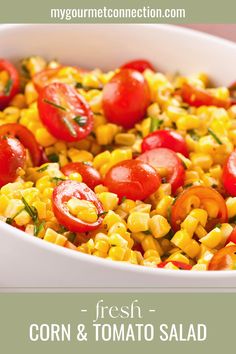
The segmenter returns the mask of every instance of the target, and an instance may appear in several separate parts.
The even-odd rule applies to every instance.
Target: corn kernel
[[[132,212],[129,216],[127,222],[128,229],[132,232],[136,232],[147,231],[148,229],[148,223],[150,218],[149,214],[141,212]]]
[[[167,219],[160,215],[154,215],[149,221],[149,227],[151,232],[155,238],[160,238],[165,236],[170,231],[171,227],[168,222]]]

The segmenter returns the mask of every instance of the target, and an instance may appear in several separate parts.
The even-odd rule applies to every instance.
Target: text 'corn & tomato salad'
[[[173,75],[164,75],[145,60],[134,60],[113,71],[105,73],[98,69],[90,70],[60,64],[56,61],[47,62],[41,57],[34,56],[22,60],[19,70],[9,61],[0,58],[0,219],[27,234],[72,250],[107,259],[151,267],[178,270],[193,270],[198,271],[236,269],[236,127],[236,84],[226,87],[213,88],[207,76],[201,73],[189,76]]]

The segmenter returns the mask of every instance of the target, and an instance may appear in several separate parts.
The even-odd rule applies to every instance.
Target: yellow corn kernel
[[[163,251],[159,243],[153,236],[149,235],[148,236],[144,236],[146,237],[141,241],[141,245],[144,251],[150,250],[150,249],[158,251],[161,257],[163,255]]]
[[[195,264],[192,268],[191,270],[194,271],[206,271],[207,269],[207,265],[205,264]]]
[[[93,161],[93,166],[97,169],[99,170],[102,166],[110,161],[110,159],[111,155],[109,151],[105,150],[107,151],[105,151],[101,153],[96,156],[95,157]]]
[[[103,192],[96,195],[102,204],[105,211],[114,210],[118,205],[119,199],[117,195],[113,193],[107,192]]]
[[[0,195],[0,212],[1,214],[4,213],[5,210],[9,202],[9,198],[5,195]]]
[[[110,247],[108,242],[102,239],[95,241],[95,245],[94,248],[100,252],[107,254],[109,250]]]
[[[120,206],[122,209],[123,210],[127,213],[128,213],[136,207],[136,205],[135,201],[134,201],[130,199],[125,199],[120,205]]]
[[[119,246],[114,246],[112,247],[111,247],[108,254],[111,259],[118,261],[123,261],[126,251],[126,249]]]
[[[217,218],[219,212],[219,208],[218,204],[214,201],[213,201],[210,199],[204,199],[202,203],[208,214],[209,218],[213,218],[211,219]]]
[[[79,150],[74,148],[70,148],[68,151],[68,155],[72,162],[83,162],[92,161],[93,159],[93,155],[89,152],[85,150]]]
[[[72,172],[69,176],[69,179],[72,180],[79,182],[82,182],[82,177],[79,173],[75,172],[73,174]]]
[[[47,214],[46,211],[46,203],[41,201],[34,201],[32,205],[36,208],[38,215],[39,219],[45,219]]]
[[[160,111],[160,107],[159,107],[158,103],[154,103],[150,105],[147,109],[147,115],[151,117],[158,118],[159,118]]]
[[[178,251],[179,252],[175,252],[175,253],[170,255],[167,259],[167,261],[172,261],[170,260],[174,261],[183,262],[181,263],[189,264],[190,262],[189,263],[189,258],[188,258],[180,252]]]
[[[201,153],[191,153],[190,156],[190,158],[193,164],[197,166],[198,166],[204,170],[209,170],[213,163],[213,159],[212,158],[209,154]]]
[[[165,196],[170,196],[171,194],[171,184],[169,183],[164,183],[163,185],[162,183],[158,190],[155,194],[155,196],[156,196],[161,199],[162,198]]]
[[[37,100],[38,96],[38,94],[33,83],[33,81],[32,83],[31,81],[27,83],[25,87],[25,96],[26,104],[29,105]]]
[[[62,246],[64,246],[67,240],[68,239],[64,236],[60,234],[59,234],[52,229],[50,228],[48,228],[44,236],[44,240],[49,242],[52,243]]]
[[[106,258],[107,257],[107,253],[105,252],[99,251],[95,251],[92,253],[93,255],[94,256],[102,258]]]
[[[233,230],[233,228],[230,224],[226,223],[222,223],[224,224],[221,224],[220,228],[222,235],[222,246],[224,246],[227,239]]]
[[[119,145],[131,146],[135,143],[135,139],[136,139],[135,135],[131,133],[120,133],[115,136],[115,143]]]
[[[136,232],[138,233],[132,233],[132,237],[136,242],[141,243],[144,239],[146,236],[145,234],[141,232]]]
[[[38,128],[35,134],[36,139],[40,145],[44,146],[42,147],[47,147],[56,143],[56,138],[51,135],[47,130],[47,129],[43,127],[39,129]]]
[[[123,248],[126,248],[128,244],[127,240],[124,239],[121,235],[117,233],[112,233],[114,234],[111,234],[109,238],[109,242],[111,246],[119,246]]]
[[[150,218],[149,214],[141,212],[132,212],[129,216],[127,222],[128,229],[132,232],[138,232],[147,231],[148,229],[148,223]]]
[[[7,218],[14,218],[20,211],[24,209],[24,205],[22,201],[18,199],[13,199],[9,200],[8,204],[4,212],[4,216]]]
[[[101,184],[97,185],[94,189],[95,193],[98,194],[104,192],[108,192],[108,188]]]
[[[189,257],[194,258],[199,254],[200,250],[200,246],[197,241],[196,241],[192,239],[191,239],[189,243],[183,248],[183,250]]]
[[[204,228],[207,222],[207,219],[208,215],[206,211],[203,209],[196,208],[191,211],[189,215],[190,215],[198,220],[199,224],[203,226]]]
[[[228,217],[231,218],[235,216],[236,216],[236,197],[230,197],[226,200],[226,204],[228,212]]]
[[[105,228],[110,229],[114,224],[118,222],[122,222],[122,218],[117,214],[111,210],[109,210],[107,214],[105,216],[103,220],[103,224]]]
[[[123,222],[118,222],[114,224],[113,224],[109,230],[108,232],[108,236],[109,236],[115,233],[115,234],[119,234],[120,236],[124,237],[127,231],[126,227]]]
[[[17,224],[17,225],[21,226],[26,225],[31,221],[31,218],[29,214],[24,210],[20,212],[14,219]]]
[[[71,214],[78,216],[76,217],[86,222],[90,222],[92,223],[96,221],[98,217],[97,212],[97,210],[94,204],[93,203],[86,200],[80,200],[76,198],[72,197],[67,203],[67,205]]]
[[[13,183],[9,183],[5,185],[1,188],[1,194],[4,195],[11,197],[20,190],[22,189],[23,183],[21,182],[15,182]]]
[[[97,127],[101,125],[104,125],[106,122],[106,120],[104,116],[99,114],[94,114],[94,129],[96,130]]]
[[[192,237],[198,225],[198,220],[196,218],[189,214],[184,220],[181,224],[181,228],[187,231],[190,237]]]
[[[98,232],[95,236],[95,240],[96,242],[100,240],[102,240],[108,243],[109,242],[109,238],[108,237],[105,233],[101,232]]]
[[[146,259],[152,257],[160,258],[160,256],[157,250],[153,249],[151,249],[147,250],[144,254],[144,258]]]
[[[162,217],[167,217],[171,206],[174,200],[175,199],[170,196],[168,195],[169,196],[164,196],[158,203],[155,210],[156,210],[157,214],[164,216]]]
[[[176,123],[178,131],[179,130],[189,130],[199,128],[200,124],[200,120],[199,117],[192,115],[185,115],[177,119]]]
[[[151,204],[141,203],[136,205],[135,206],[135,207],[130,210],[130,213],[136,212],[149,213],[150,213],[152,205],[151,207]]]
[[[212,249],[216,247],[222,240],[223,237],[220,228],[216,227],[214,229],[209,232],[206,236],[202,237],[199,241],[205,245],[206,246]]]
[[[154,215],[149,221],[149,228],[151,232],[155,238],[160,238],[165,236],[170,231],[171,227],[168,222],[167,219],[160,215]]]
[[[216,179],[217,180],[219,180],[221,178],[222,174],[222,167],[220,165],[216,165],[212,167],[211,167],[209,171],[211,176],[212,177]]]
[[[169,262],[165,265],[164,269],[169,270],[178,270],[180,269],[171,262]]]
[[[40,178],[36,181],[36,187],[39,191],[43,192],[46,188],[48,188],[52,187],[52,182],[50,177],[48,176],[44,176]]]
[[[111,161],[110,161],[112,166],[120,162],[125,160],[129,160],[132,159],[132,150],[130,149],[116,149],[112,151],[111,156]]]
[[[189,244],[191,240],[191,238],[187,231],[182,229],[182,230],[177,231],[173,237],[172,236],[171,242],[176,246],[183,250]]]
[[[97,127],[95,132],[98,144],[101,145],[108,145],[112,143],[115,135],[116,134],[118,130],[118,126],[114,124],[110,123],[106,123],[108,124],[100,125]]]
[[[195,231],[195,234],[199,237],[197,238],[201,238],[207,235],[207,232],[202,225],[198,225]]]

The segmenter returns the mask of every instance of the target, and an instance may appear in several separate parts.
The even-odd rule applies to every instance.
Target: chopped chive
[[[229,223],[236,223],[236,216],[233,217],[229,219]]]
[[[83,127],[87,122],[87,117],[83,116],[77,116],[72,119],[80,126]]]
[[[66,181],[65,180],[64,178],[57,177],[53,177],[52,176],[51,181],[57,184],[62,181]]]
[[[215,140],[219,145],[223,145],[222,141],[221,141],[217,135],[213,132],[211,128],[208,128],[208,131],[209,133]]]
[[[49,165],[46,165],[36,170],[36,172],[42,172],[46,171]]]
[[[121,204],[122,203],[128,198],[125,196],[123,196],[121,200]]]
[[[12,225],[13,219],[15,218],[7,218],[5,222],[10,225]]]
[[[138,136],[142,138],[143,138],[143,136],[142,132],[138,130],[137,133]]]
[[[11,78],[9,78],[5,86],[4,91],[5,96],[9,96],[11,89],[12,89],[13,81]]]
[[[61,225],[60,226],[60,230],[59,228],[58,233],[63,233],[68,231],[68,230],[65,226]]]
[[[77,82],[75,85],[75,88],[80,89],[84,89],[85,91],[94,90],[94,89],[97,90],[102,90],[103,88],[103,86],[101,85],[98,87],[87,86],[82,84],[81,82]]]
[[[26,209],[24,208],[23,208],[20,210],[11,218],[10,217],[6,219],[6,223],[10,225],[12,225],[13,222],[16,216],[17,216],[24,210]]]
[[[37,221],[34,226],[34,236],[38,236],[38,235],[43,228],[45,223],[45,220],[41,221],[43,222],[39,222]]]
[[[70,232],[68,236],[67,237],[69,242],[74,243],[76,237],[76,233],[74,232]]]
[[[76,82],[75,87],[75,88],[79,89],[83,88],[83,86],[81,82]]]
[[[25,63],[22,63],[21,65],[21,69],[22,73],[26,78],[30,78],[30,73]]]
[[[194,130],[189,130],[188,133],[194,141],[198,141],[200,138],[196,133]]]
[[[150,132],[151,133],[159,129],[160,129],[160,127],[163,122],[164,121],[157,118],[151,117]]]
[[[83,165],[92,166],[91,162],[83,161],[82,162]]]
[[[77,137],[77,133],[73,125],[66,117],[62,117],[62,120],[64,124],[65,124],[68,129],[70,133],[73,137]]]
[[[27,202],[23,196],[22,197],[22,202],[23,202],[25,206],[25,210],[31,217],[34,222],[37,222],[38,220],[38,214],[36,208],[30,206]]]
[[[147,230],[142,232],[146,235],[150,235],[151,233],[151,231],[149,230]]]
[[[193,183],[189,183],[187,184],[182,188],[186,189],[193,186]]]
[[[222,224],[220,223],[219,223],[215,225],[215,228],[221,228]]]
[[[106,211],[104,211],[102,212],[97,214],[98,217],[105,215],[109,212]]]
[[[53,106],[56,108],[60,109],[64,111],[68,111],[67,110],[66,108],[51,101],[46,99],[43,99],[44,102]]]
[[[48,158],[50,162],[59,162],[59,157],[56,153],[52,153],[52,154],[47,155],[47,159]]]

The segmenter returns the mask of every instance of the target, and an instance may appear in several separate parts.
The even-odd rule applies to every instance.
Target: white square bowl
[[[163,72],[174,72],[179,71],[185,74],[202,71],[208,73],[217,84],[226,85],[236,79],[236,45],[228,41],[190,30],[168,25],[1,25],[0,30],[0,56],[15,61],[31,55],[41,55],[49,59],[57,58],[61,63],[72,64],[87,68],[99,67],[106,70],[112,69],[133,58],[145,58],[150,60]],[[145,290],[165,288],[231,288],[236,287],[236,272],[232,271],[216,272],[195,272],[154,269],[101,259],[59,247],[30,236],[0,221],[0,287],[5,288],[17,287],[24,288],[34,287],[39,288],[92,288],[99,287],[114,288],[118,287],[127,288],[141,288]]]

